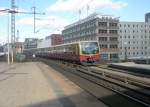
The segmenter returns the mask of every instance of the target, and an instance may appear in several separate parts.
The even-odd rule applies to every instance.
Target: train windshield
[[[81,43],[81,48],[82,54],[98,54],[99,52],[98,43],[96,42],[85,42]]]

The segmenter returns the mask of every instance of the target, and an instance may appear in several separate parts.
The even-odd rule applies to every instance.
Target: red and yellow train
[[[98,43],[95,41],[82,41],[78,42],[65,44],[54,46],[49,47],[45,48],[26,49],[24,51],[25,54],[31,55],[35,54],[37,58],[38,57],[53,59],[62,60],[73,62],[79,63],[85,65],[91,65],[99,63],[100,59],[101,56],[100,56]]]

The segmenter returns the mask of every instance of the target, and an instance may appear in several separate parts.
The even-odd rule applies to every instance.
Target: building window
[[[100,44],[100,48],[108,48],[107,44]]]
[[[130,51],[128,54],[130,55]]]
[[[118,40],[117,37],[110,37],[110,41],[117,41]]]
[[[106,60],[108,59],[108,54],[102,54],[102,58]]]
[[[101,33],[105,33],[106,35],[107,31],[108,30],[104,30],[100,29],[99,30],[100,35]]]
[[[109,26],[112,27],[117,27],[117,23],[109,23]]]
[[[107,22],[98,22],[98,25],[104,27],[106,27],[107,26]]]
[[[117,30],[109,30],[109,33],[112,34],[117,34]]]
[[[110,59],[117,58],[118,58],[118,54],[110,54]]]
[[[133,29],[133,34],[135,32]]]
[[[133,27],[134,29],[134,24]]]
[[[140,53],[143,55],[143,52]]]
[[[119,47],[116,45],[110,45],[110,48],[114,48],[114,49]]]
[[[99,37],[99,41],[107,41],[107,37]]]

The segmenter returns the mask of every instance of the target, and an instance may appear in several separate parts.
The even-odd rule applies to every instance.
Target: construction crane
[[[36,15],[35,17],[36,14],[43,15],[46,13],[38,13],[36,12],[36,8],[34,5],[33,10],[34,8],[33,12],[24,12],[16,11],[15,0],[11,0],[11,9],[6,9],[0,10],[0,12],[10,13],[11,15],[11,40],[12,48],[11,52],[12,64],[14,61],[13,57],[14,59],[14,54],[13,56],[15,49],[14,51],[14,46],[13,46],[15,42],[16,39],[15,34],[15,15],[16,13],[27,14],[33,14],[34,16],[34,34],[35,32],[35,21]]]

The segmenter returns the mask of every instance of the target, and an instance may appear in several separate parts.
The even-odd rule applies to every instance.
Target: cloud
[[[52,11],[57,12],[70,11],[74,11],[88,7],[86,6],[89,5],[89,7],[93,9],[102,8],[107,8],[116,9],[120,9],[128,5],[127,4],[127,3],[119,1],[107,0],[81,0],[83,1],[79,0],[57,0],[54,4],[50,5],[47,9],[47,11],[51,12]]]
[[[6,16],[7,14],[7,12],[5,11],[0,11],[0,16]],[[7,8],[1,7],[0,6],[0,10],[5,10]]]
[[[6,16],[8,14],[6,13],[1,13],[0,11],[0,16]]]
[[[59,29],[64,29],[62,28],[70,23],[67,19],[63,19],[62,17],[51,16],[47,16],[49,17],[40,18],[40,20],[36,20],[36,27],[40,29],[38,30],[43,29],[48,29],[56,31]],[[24,25],[33,26],[34,22],[33,18],[31,17],[25,17],[27,18],[23,18],[17,21],[16,24],[19,25]]]

